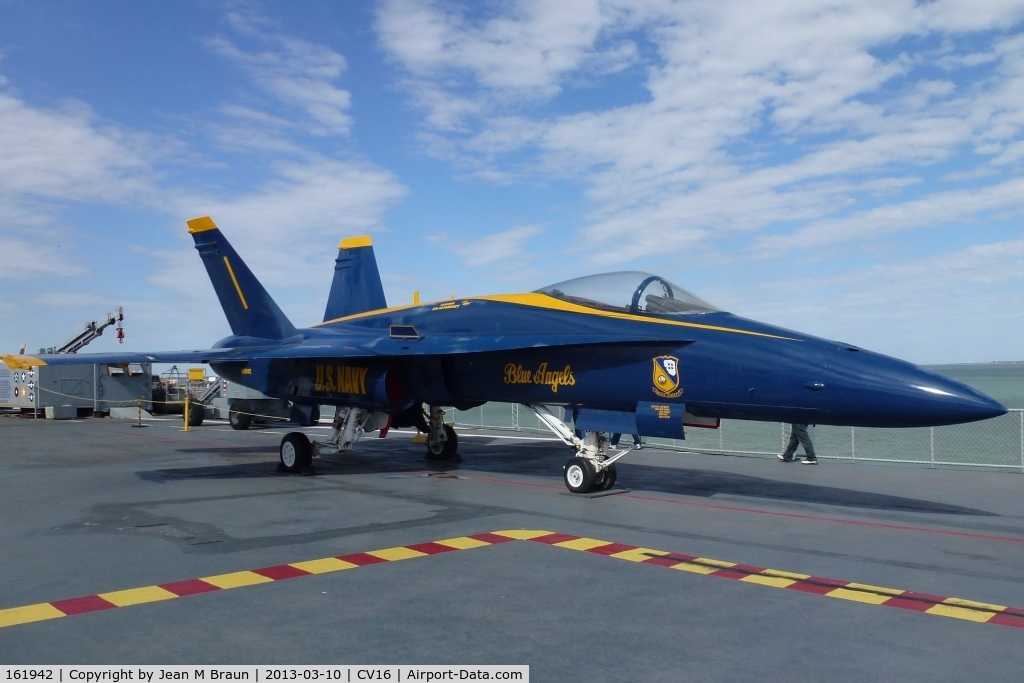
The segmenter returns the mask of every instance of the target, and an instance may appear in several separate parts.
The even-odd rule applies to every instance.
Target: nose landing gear
[[[610,490],[616,482],[617,472],[614,463],[630,450],[626,449],[608,458],[606,452],[607,440],[599,432],[587,431],[582,440],[561,420],[554,415],[545,405],[527,405],[562,441],[576,450],[576,455],[568,460],[563,467],[563,479],[568,490],[574,493],[585,493]]]

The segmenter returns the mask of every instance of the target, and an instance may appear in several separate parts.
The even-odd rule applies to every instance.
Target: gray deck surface
[[[565,494],[560,468],[570,454],[559,442],[462,434],[463,463],[450,468],[427,462],[406,433],[361,440],[357,453],[317,460],[318,477],[275,473],[280,427],[237,432],[213,422],[184,434],[176,422],[152,422],[140,429],[118,420],[55,422],[1,418],[0,428],[0,609],[279,564],[511,528],[540,529],[843,580],[1024,608],[1024,475],[826,463],[815,468],[760,459],[643,451],[629,455],[619,464],[619,485],[632,492],[593,499]],[[530,664],[533,681],[1020,681],[1024,670],[1024,629],[946,618],[682,572],[527,542],[516,542],[0,629],[0,663],[431,663]],[[426,476],[427,471],[451,471],[461,478]]]

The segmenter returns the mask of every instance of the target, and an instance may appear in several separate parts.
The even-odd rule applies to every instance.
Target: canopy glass
[[[712,312],[719,309],[688,291],[659,276],[640,271],[625,271],[582,277],[557,283],[534,291],[584,306],[610,311],[659,314],[696,314]]]

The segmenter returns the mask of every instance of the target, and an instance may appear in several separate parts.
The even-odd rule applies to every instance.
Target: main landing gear
[[[458,455],[458,437],[453,427],[444,423],[444,412],[440,407],[431,405],[429,409],[427,424],[428,428],[427,437],[427,460],[454,461],[462,460]]]
[[[350,451],[365,432],[380,431],[381,437],[385,436],[391,424],[391,416],[384,413],[357,408],[338,406],[328,440],[321,442],[311,442],[303,432],[291,432],[282,439],[280,446],[280,470],[292,473],[312,473],[312,458],[323,455]]]
[[[587,431],[582,440],[561,420],[554,415],[545,405],[527,405],[562,441],[576,450],[576,455],[568,460],[563,467],[563,477],[567,488],[574,493],[584,493],[610,490],[615,483],[617,476],[615,462],[627,453],[628,448],[608,458],[607,451],[608,441],[600,432]]]

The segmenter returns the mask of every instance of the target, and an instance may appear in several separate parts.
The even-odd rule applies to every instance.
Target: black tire
[[[200,404],[190,401],[189,408],[188,423],[190,427],[201,426],[204,420],[205,414],[205,408]]]
[[[280,466],[283,471],[297,473],[312,463],[312,449],[309,440],[303,432],[293,432],[288,434],[282,439],[279,450]]]
[[[457,459],[458,449],[458,437],[453,427],[444,424],[444,431],[447,438],[439,450],[435,451],[431,446],[428,439],[427,446],[427,459],[432,460],[453,460]]]
[[[567,488],[574,493],[587,493],[592,489],[596,475],[593,465],[588,459],[580,457],[573,457],[563,466],[563,478]]]
[[[234,430],[246,430],[251,426],[252,420],[251,411],[248,404],[244,401],[238,401],[231,405],[228,416],[230,425]]]
[[[593,490],[598,491],[607,491],[613,487],[617,478],[617,473],[615,465],[613,464],[597,473],[593,486]]]

